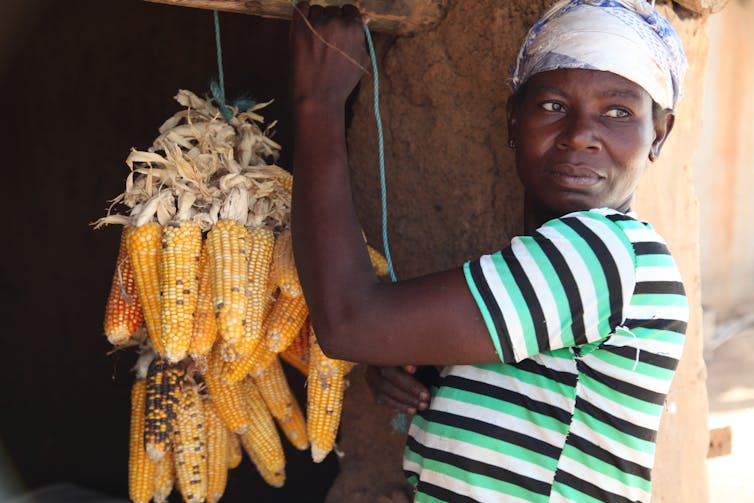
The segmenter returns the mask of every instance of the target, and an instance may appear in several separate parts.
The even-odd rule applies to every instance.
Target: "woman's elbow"
[[[352,361],[359,361],[358,345],[353,336],[354,331],[350,329],[343,323],[333,325],[313,320],[313,330],[318,343],[321,349],[326,356],[333,359]]]
[[[374,303],[370,295],[364,293],[360,295],[353,294],[334,301],[332,296],[327,297],[329,302],[318,302],[314,299],[310,304],[310,315],[316,337],[323,352],[330,358],[357,362],[361,362],[370,357],[367,353],[372,341],[369,329],[374,328]]]
[[[327,324],[319,323],[313,320],[314,333],[320,348],[326,357],[338,360],[351,360],[353,357],[353,352],[349,345],[348,337],[346,331],[341,327],[332,327]]]

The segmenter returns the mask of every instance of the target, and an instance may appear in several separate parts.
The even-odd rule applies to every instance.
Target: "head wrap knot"
[[[578,68],[613,72],[639,85],[663,108],[674,109],[681,95],[681,83],[687,67],[687,63],[680,39],[671,25],[646,0],[560,0],[536,22],[529,31],[519,51],[513,73],[513,87],[515,92],[535,73],[564,68]]]

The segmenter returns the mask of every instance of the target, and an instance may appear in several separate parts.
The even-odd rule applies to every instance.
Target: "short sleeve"
[[[620,226],[609,218],[611,210],[592,210],[572,214],[549,221],[531,235],[514,238],[508,247],[496,253],[483,256],[464,265],[464,272],[468,286],[479,308],[501,361],[506,362],[520,361],[536,354],[566,347],[576,347],[606,339],[624,319],[624,310],[629,304],[636,282],[636,257],[632,244]]]

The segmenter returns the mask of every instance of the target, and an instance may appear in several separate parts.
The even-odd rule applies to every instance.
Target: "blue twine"
[[[239,112],[244,112],[250,109],[256,104],[256,100],[249,96],[242,96],[233,100],[230,106],[227,104],[226,99],[224,81],[224,74],[222,58],[222,50],[219,19],[219,12],[213,10],[218,74],[218,81],[210,81],[210,92],[221,114],[226,121],[230,121],[234,114],[234,108]]]
[[[387,203],[386,184],[384,160],[384,143],[382,123],[379,107],[379,82],[377,62],[374,47],[368,26],[364,25],[365,35],[372,65],[373,75],[374,103],[374,113],[377,127],[378,141],[378,153],[381,199],[382,223],[382,241],[390,277],[394,283],[397,279],[394,270],[389,247],[387,226]]]
[[[381,115],[379,108],[379,76],[375,51],[370,31],[365,23],[364,28],[365,36],[371,61],[373,73],[373,91],[374,113],[376,122],[378,139],[378,154],[381,200],[382,228],[382,235],[383,247],[388,267],[390,277],[393,282],[397,281],[389,248],[387,216],[387,199],[386,182],[384,160],[384,140]],[[406,414],[398,413],[392,418],[391,423],[393,431],[405,433],[408,431],[408,419]],[[291,0],[292,5],[295,7],[297,0]]]
[[[224,80],[224,75],[222,59],[222,51],[220,31],[219,14],[217,10],[213,10],[215,36],[219,83],[214,81],[210,82],[210,92],[219,109],[221,114],[226,121],[230,121],[233,116],[233,110],[226,103]]]
[[[378,151],[382,220],[382,241],[390,277],[393,282],[397,281],[393,266],[389,248],[387,218],[387,199],[386,182],[384,160],[384,141],[381,116],[379,108],[379,83],[378,70],[375,52],[370,32],[368,26],[364,25],[365,35],[372,65],[373,74],[374,104],[374,113],[377,127],[378,141]],[[406,414],[402,413],[398,413],[391,420],[391,427],[394,432],[403,433],[407,433],[408,429],[408,418]]]
[[[381,116],[379,108],[379,76],[375,51],[370,31],[367,25],[364,23],[364,31],[372,66],[373,74],[373,79],[374,113],[376,122],[378,138],[378,151],[381,203],[382,227],[382,237],[383,247],[390,277],[394,283],[397,279],[394,270],[391,255],[389,249],[387,215],[387,201],[385,171],[384,160],[384,141]],[[296,6],[297,0],[291,0],[292,6]]]

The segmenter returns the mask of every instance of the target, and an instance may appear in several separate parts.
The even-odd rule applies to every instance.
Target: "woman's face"
[[[673,123],[672,113],[658,112],[659,117],[653,117],[653,101],[642,87],[616,74],[596,70],[562,69],[535,74],[526,84],[522,100],[515,96],[509,101],[509,135],[517,142],[516,157],[517,172],[525,188],[527,208],[538,225],[551,218],[575,211],[603,207],[626,211],[629,207],[641,176],[649,159],[655,159]]]

